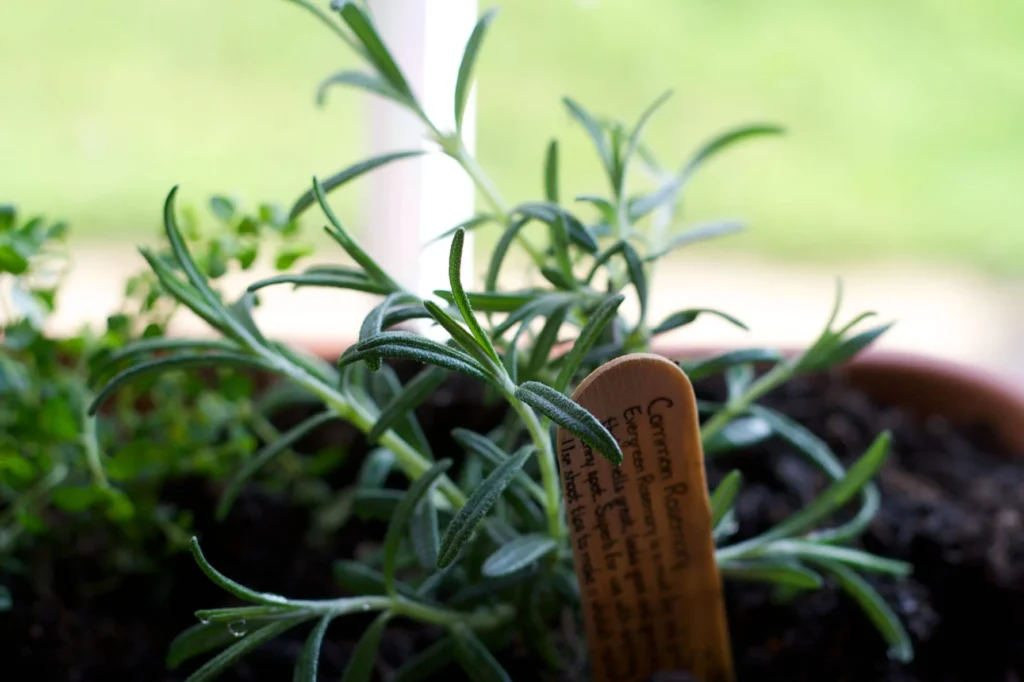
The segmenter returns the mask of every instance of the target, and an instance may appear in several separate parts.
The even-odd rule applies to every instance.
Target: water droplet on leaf
[[[363,603],[361,607],[364,612],[370,610],[371,608],[370,604],[366,603]]]
[[[247,623],[245,619],[240,619],[240,620],[232,622],[228,625],[228,629],[231,634],[236,637],[242,637],[246,635],[247,631]]]

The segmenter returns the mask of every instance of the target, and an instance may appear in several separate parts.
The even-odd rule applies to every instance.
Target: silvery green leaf
[[[627,270],[630,280],[633,284],[637,294],[640,307],[640,311],[641,321],[645,318],[647,309],[648,289],[646,275],[642,261],[633,246],[627,242],[623,242],[623,252],[627,266]]]
[[[225,646],[237,639],[223,623],[219,622],[198,623],[177,635],[170,645],[166,660],[167,669],[175,669],[184,662],[194,657]]]
[[[292,284],[295,288],[304,287],[321,287],[346,289],[377,294],[389,294],[393,289],[372,280],[361,273],[345,276],[334,274],[285,274],[273,276],[260,280],[249,285],[247,291],[252,293],[267,287],[282,284]]]
[[[235,643],[210,660],[187,678],[185,682],[208,682],[217,678],[228,668],[252,650],[267,642],[308,619],[308,615],[304,614],[293,618],[274,621],[245,635]]]
[[[897,616],[885,602],[873,587],[853,571],[839,563],[831,561],[820,560],[815,562],[835,578],[845,592],[855,600],[883,636],[889,646],[888,656],[905,664],[911,662],[914,657],[912,640]]]
[[[717,374],[734,365],[752,363],[777,363],[784,360],[784,356],[780,351],[773,349],[758,349],[754,348],[726,352],[702,360],[680,363],[680,366],[688,376],[691,381],[696,381],[703,378]]]
[[[551,225],[559,221],[564,221],[567,234],[570,240],[588,253],[592,254],[598,252],[598,244],[596,240],[579,219],[566,209],[556,204],[547,202],[527,202],[514,207],[513,213]]]
[[[365,55],[379,74],[394,90],[407,97],[412,97],[412,92],[401,72],[364,9],[351,2],[341,2],[338,10],[341,17],[364,47]]]
[[[424,306],[436,322],[449,333],[452,339],[466,355],[471,356],[482,370],[489,373],[494,371],[495,363],[500,364],[500,357],[496,361],[485,348],[480,345],[475,335],[464,327],[450,315],[436,304],[431,301],[425,301]]]
[[[469,628],[461,624],[457,624],[450,629],[455,645],[455,658],[463,669],[474,682],[511,682],[511,678],[486,647],[472,632]]]
[[[277,369],[266,360],[240,353],[218,352],[200,354],[185,354],[146,361],[125,369],[114,376],[100,389],[90,405],[88,411],[89,415],[94,415],[106,400],[123,385],[135,380],[159,374],[171,369],[191,368],[212,365],[218,367],[241,367],[268,372],[273,372]]]
[[[629,138],[625,153],[621,161],[620,173],[615,182],[616,191],[619,197],[625,197],[627,176],[630,164],[638,149],[643,132],[654,113],[673,94],[670,90],[660,96],[644,111]]]
[[[544,173],[544,181],[545,197],[547,201],[556,204],[559,202],[558,174],[559,166],[559,150],[557,140],[552,139],[549,145],[545,156]]]
[[[569,303],[558,307],[550,314],[544,325],[531,347],[529,361],[524,371],[524,378],[532,379],[537,377],[545,367],[550,353],[558,339],[558,334],[566,319],[570,307]]]
[[[692,309],[687,309],[676,312],[668,316],[651,331],[651,335],[658,335],[689,324],[695,321],[702,315],[711,315],[719,317],[736,326],[746,331],[749,330],[747,326],[739,320],[732,316],[717,310],[705,308],[696,308]]]
[[[485,13],[476,24],[465,48],[458,73],[455,92],[455,103],[454,107],[456,125],[456,129],[461,131],[464,113],[473,81],[473,72],[479,50],[486,32],[497,13],[497,9],[491,9]]]
[[[615,465],[621,464],[623,456],[617,441],[595,417],[581,406],[553,388],[538,382],[531,381],[520,384],[515,393],[515,397],[540,412],[552,421],[575,435]]]
[[[360,639],[352,653],[342,677],[342,682],[371,682],[381,639],[391,615],[390,613],[384,612],[376,618]]]
[[[416,107],[415,103],[409,96],[404,95],[382,79],[374,75],[357,71],[344,71],[333,74],[321,81],[316,90],[316,101],[318,106],[323,106],[326,100],[327,91],[335,85],[343,85],[355,87],[380,96],[406,107]],[[292,218],[297,217],[302,211],[295,212],[293,208]]]
[[[322,183],[324,193],[328,193],[369,172],[390,163],[401,160],[420,156],[427,153],[423,150],[408,150],[410,151],[391,152],[379,155],[352,165],[326,178]],[[294,203],[289,216],[289,220],[294,220],[316,203],[316,194],[312,188],[303,193]],[[345,74],[340,74],[328,80],[324,83],[343,82],[354,83],[354,79],[348,78],[338,80]]]
[[[466,292],[467,296],[473,309],[484,313],[510,313],[515,311],[534,300],[541,291],[537,290],[518,292]],[[455,305],[455,299],[451,291],[438,290],[433,292],[450,304]]]
[[[768,439],[774,433],[769,423],[757,416],[745,416],[734,419],[703,444],[706,454],[713,455],[752,447]]]
[[[746,225],[738,221],[722,220],[696,226],[670,238],[663,248],[645,257],[644,261],[649,262],[658,260],[678,249],[688,245],[743,231]]]
[[[437,507],[428,498],[420,501],[410,521],[409,538],[414,552],[422,568],[433,571],[436,566],[440,545],[440,533]]]
[[[242,600],[275,607],[287,605],[287,600],[279,595],[259,592],[246,587],[228,578],[216,570],[206,559],[200,547],[198,539],[193,537],[191,541],[191,550],[195,560],[205,575],[214,583],[226,591]]]
[[[449,258],[449,280],[454,301],[471,333],[476,338],[478,346],[500,366],[501,361],[488,336],[481,327],[474,314],[472,307],[461,282],[461,266],[465,235],[465,230],[457,230],[453,236]]]
[[[441,541],[440,551],[437,566],[442,569],[454,562],[465,544],[469,541],[477,527],[498,498],[524,464],[531,451],[523,450],[502,462],[473,492],[465,504],[457,513],[447,528]]]
[[[398,331],[385,331],[350,348],[339,359],[339,369],[369,357],[395,357],[409,359],[463,373],[486,382],[491,380],[486,371],[479,365],[475,359],[463,352],[414,333]]]
[[[401,421],[411,418],[416,419],[412,412],[431,396],[447,379],[447,372],[440,368],[431,366],[422,370],[411,380],[382,409],[380,415],[371,430],[366,437],[368,443],[375,443],[383,434]]]
[[[727,474],[715,489],[710,498],[711,522],[712,529],[717,527],[734,504],[743,482],[743,477],[741,471],[735,470]]]
[[[823,584],[821,576],[807,568],[796,563],[783,561],[759,559],[739,562],[727,562],[719,568],[724,579],[735,580],[774,583],[780,585],[806,590],[812,590],[819,589]]]
[[[562,100],[573,118],[582,125],[589,137],[601,161],[610,181],[614,183],[614,178],[612,157],[605,131],[598,121],[575,101],[567,97]]]
[[[863,571],[883,573],[900,577],[909,576],[914,566],[906,562],[882,558],[872,554],[851,548],[827,545],[801,540],[778,540],[770,543],[758,554],[774,556],[794,556],[806,561],[817,560],[827,560],[843,563]]]
[[[308,636],[296,664],[293,682],[318,682],[318,666],[322,642],[333,617],[332,615],[324,615]]]
[[[615,318],[619,307],[626,298],[620,294],[615,294],[605,298],[599,306],[595,309],[582,329],[575,343],[563,362],[554,386],[558,390],[566,390],[588,352],[598,340],[608,325]]]
[[[495,577],[513,573],[531,564],[558,547],[555,540],[549,536],[538,534],[530,534],[521,536],[505,544],[489,556],[485,561],[482,567],[483,574],[490,577]]]
[[[498,218],[493,214],[479,214],[462,222],[434,237],[427,241],[425,245],[429,245],[439,241],[447,239],[453,236],[456,231],[462,229],[468,232],[472,231],[490,222],[497,222]]]
[[[523,217],[511,221],[506,228],[491,252],[491,256],[485,278],[485,291],[490,292],[495,291],[500,270],[511,245],[523,227],[529,222],[529,218]]]
[[[328,411],[308,418],[283,434],[276,440],[267,444],[245,461],[228,483],[221,494],[216,511],[216,518],[221,521],[227,516],[235,500],[245,484],[257,471],[282,452],[290,448],[301,439],[319,427],[337,417],[333,411]]]
[[[744,364],[740,365],[733,365],[727,368],[725,372],[725,378],[727,390],[727,402],[741,400],[743,396],[751,387],[756,377],[756,371],[752,364]]]
[[[436,463],[426,472],[414,481],[406,494],[399,503],[389,524],[385,538],[384,571],[387,589],[390,594],[397,594],[395,586],[395,569],[399,546],[406,532],[407,527],[420,501],[427,497],[436,481],[440,479],[451,466],[452,461],[447,459]]]

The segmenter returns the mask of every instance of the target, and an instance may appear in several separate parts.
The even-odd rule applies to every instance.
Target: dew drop
[[[199,618],[199,623],[202,625],[208,625],[210,622],[210,620],[205,618]]]
[[[242,637],[246,635],[247,631],[247,623],[245,619],[240,619],[240,620],[232,622],[227,626],[230,633],[231,634],[236,637]]]
[[[371,607],[369,603],[363,603],[361,607],[362,611],[368,611],[372,608]]]

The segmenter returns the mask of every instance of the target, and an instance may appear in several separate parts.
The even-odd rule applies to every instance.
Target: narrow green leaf
[[[251,651],[299,624],[310,617],[306,614],[290,619],[275,621],[244,636],[234,644],[221,652],[189,676],[185,682],[208,682],[217,678],[232,665]]]
[[[461,428],[452,429],[451,434],[454,440],[466,451],[480,457],[496,467],[500,466],[512,456],[504,451],[488,438],[480,434]],[[515,475],[515,481],[531,492],[538,501],[546,503],[546,495],[544,491],[527,473],[520,470]]]
[[[213,365],[217,367],[242,367],[273,372],[276,368],[266,361],[255,357],[238,353],[216,352],[203,354],[173,356],[147,361],[123,370],[110,379],[97,394],[87,410],[90,415],[95,414],[105,401],[122,386],[132,381],[162,373],[171,369],[179,369]]]
[[[333,229],[326,229],[327,232],[363,269],[370,278],[386,287],[388,291],[398,291],[402,288],[384,272],[380,267],[350,236],[343,228],[327,201],[324,188],[318,178],[313,177],[313,190],[317,200]]]
[[[422,568],[432,571],[436,568],[440,545],[440,533],[437,507],[428,498],[420,501],[410,521],[410,529],[409,536],[413,550]]]
[[[185,241],[177,224],[175,208],[176,197],[179,187],[175,185],[166,198],[164,209],[164,220],[165,232],[177,261],[184,271],[188,280],[212,308],[219,312],[224,309],[220,299],[210,287],[206,279],[200,272],[186,245]]]
[[[766,440],[774,434],[769,423],[757,416],[744,416],[732,420],[723,428],[703,443],[706,456],[750,448]]]
[[[611,182],[615,183],[611,153],[604,131],[599,122],[576,102],[566,96],[563,101],[571,116],[582,125],[590,138],[593,145]]]
[[[404,388],[395,370],[389,365],[382,365],[379,371],[371,373],[369,380],[369,394],[374,404],[387,406],[403,392]],[[428,438],[422,428],[414,411],[407,411],[392,422],[391,428],[403,439],[418,450],[429,460],[433,460],[433,452]],[[424,368],[425,370],[432,369],[443,374],[447,373],[439,368]]]
[[[416,297],[404,292],[394,292],[385,297],[383,301],[372,309],[364,319],[359,332],[359,340],[363,341],[383,331],[383,324],[385,316],[392,306],[401,302],[419,302]],[[381,366],[380,362],[367,360],[367,366],[373,371],[378,371]]]
[[[558,270],[568,286],[563,288],[575,289],[575,280],[569,246],[568,229],[564,214],[548,226],[551,236],[551,243],[558,266]]]
[[[546,154],[545,159],[544,185],[545,197],[547,201],[555,204],[559,203],[559,184],[558,180],[559,162],[559,149],[557,140],[550,141]]]
[[[521,292],[465,292],[474,310],[487,313],[511,313],[534,300],[540,291],[535,289]],[[455,299],[451,291],[437,290],[433,292],[450,304],[455,305]]]
[[[580,295],[561,292],[556,292],[542,295],[508,315],[503,321],[494,327],[493,333],[496,338],[501,336],[509,329],[518,324],[529,325],[535,317],[550,315],[559,307],[580,299]]]
[[[320,652],[323,639],[330,624],[333,619],[333,615],[325,615],[312,630],[308,636],[296,664],[293,682],[317,682]]]
[[[445,240],[451,237],[460,229],[470,232],[488,223],[498,221],[497,215],[489,214],[479,214],[460,223],[427,241],[424,246],[432,244],[438,241]]]
[[[675,177],[656,191],[635,202],[631,210],[633,220],[639,219],[659,206],[672,200],[676,197],[687,181],[705,161],[738,141],[754,136],[772,134],[780,134],[784,131],[779,126],[760,124],[754,124],[730,130],[712,139],[700,148],[681,169]]]
[[[490,293],[495,290],[501,267],[508,253],[509,248],[523,227],[529,222],[529,218],[518,218],[509,223],[491,252],[491,257],[485,279],[485,290]]]
[[[472,357],[461,351],[414,333],[401,331],[385,331],[346,350],[339,359],[338,367],[342,368],[365,358],[374,356],[407,358],[461,372],[484,381],[491,380],[487,374]]]
[[[750,363],[776,363],[784,360],[784,356],[780,351],[773,349],[754,349],[730,351],[698,361],[680,363],[681,367],[691,380],[694,381],[717,374],[734,365]]]
[[[406,107],[414,107],[415,103],[410,97],[401,93],[384,80],[374,75],[356,71],[343,71],[331,75],[320,82],[316,91],[316,104],[321,107],[325,104],[327,92],[334,86],[339,85],[350,86],[361,89],[388,99]],[[293,217],[298,215],[293,212]]]
[[[551,350],[557,341],[559,331],[565,322],[570,305],[564,305],[559,307],[549,316],[531,348],[529,361],[524,371],[524,378],[535,379],[545,367]]]
[[[473,81],[473,72],[479,50],[486,32],[497,13],[496,7],[486,12],[477,22],[465,48],[458,73],[456,84],[454,110],[457,131],[462,131],[464,113]]]
[[[276,440],[264,446],[246,461],[227,484],[220,497],[216,511],[216,518],[221,521],[227,516],[234,502],[248,480],[259,470],[275,457],[296,443],[317,428],[337,417],[331,410],[309,418],[300,423],[282,435]]]
[[[382,154],[360,162],[346,168],[326,178],[322,184],[324,193],[328,193],[373,170],[399,160],[421,156],[427,152],[423,150],[410,150]],[[316,192],[311,188],[305,192],[295,201],[289,215],[289,221],[297,218],[316,203]]]
[[[762,554],[776,556],[795,556],[805,560],[822,560],[836,561],[864,571],[883,573],[905,578],[912,573],[913,566],[906,562],[879,557],[873,554],[854,549],[798,540],[779,540],[770,543],[765,548]]]
[[[205,351],[219,351],[232,352],[238,348],[233,344],[222,340],[184,339],[156,337],[134,341],[102,357],[102,363],[97,365],[92,374],[90,383],[107,374],[115,367],[126,360],[136,358],[137,356],[176,351],[187,351],[193,353],[197,353]]]
[[[890,323],[865,331],[839,342],[835,348],[812,366],[807,368],[806,371],[823,371],[831,367],[839,366],[848,361],[872,344],[892,327],[894,323]]]
[[[205,575],[214,583],[231,594],[245,601],[272,606],[287,606],[287,600],[279,595],[254,591],[228,578],[216,570],[206,559],[201,549],[197,538],[193,537],[191,541],[191,550],[195,560]]]
[[[496,363],[500,364],[501,360],[493,346],[488,335],[483,330],[473,312],[472,307],[461,282],[461,266],[465,234],[465,230],[457,230],[452,241],[449,259],[449,277],[452,294],[456,305],[462,314],[464,320],[473,336],[477,339],[479,345]]]
[[[743,477],[741,471],[735,470],[728,473],[719,484],[711,496],[710,503],[712,528],[717,527],[727,513],[733,506],[743,482]]]
[[[386,612],[378,616],[364,633],[352,653],[351,657],[342,677],[342,682],[371,682],[381,639],[391,615],[390,613]]]
[[[454,660],[454,642],[449,637],[443,637],[413,656],[402,665],[393,675],[390,682],[425,682],[436,678],[432,677],[444,669]]]
[[[404,77],[378,33],[369,17],[361,7],[349,1],[341,3],[339,11],[342,18],[365,48],[365,54],[382,78],[398,92],[411,98],[412,93]]]
[[[489,373],[494,372],[495,360],[479,343],[474,334],[466,329],[450,315],[431,301],[425,301],[424,306],[438,324],[449,333],[453,340],[467,355],[472,357],[481,369]],[[500,357],[497,362],[500,366]]]
[[[615,318],[619,307],[625,298],[622,294],[616,294],[605,299],[591,315],[587,322],[581,330],[577,340],[563,362],[557,378],[553,387],[560,392],[566,390],[587,353],[594,345],[610,322]]]
[[[564,222],[569,239],[578,246],[588,253],[592,254],[597,252],[599,248],[597,241],[578,218],[566,209],[556,204],[545,202],[526,202],[515,207],[512,212],[544,223],[548,225],[552,225],[560,221]]]
[[[221,319],[222,312],[214,309],[193,286],[182,281],[172,273],[171,268],[160,258],[147,249],[141,247],[139,251],[157,277],[162,287],[179,302],[187,307],[214,329],[222,329],[224,325]],[[225,334],[229,335],[226,329]]]
[[[641,322],[646,318],[648,295],[648,288],[646,275],[642,261],[634,248],[630,243],[624,241],[623,252],[627,267],[627,270],[630,280],[633,284],[637,294],[640,307],[640,318]]]
[[[405,533],[410,520],[419,502],[428,495],[432,487],[446,472],[450,467],[453,461],[447,459],[439,461],[413,483],[399,504],[389,524],[385,539],[384,562],[384,571],[388,593],[392,595],[398,594],[395,587],[395,569],[399,546]]]
[[[352,596],[356,597],[384,595],[387,591],[386,579],[383,573],[363,563],[350,560],[337,560],[333,566],[333,575],[336,582]],[[396,589],[398,594],[411,599],[416,598],[416,591],[410,586],[401,582],[396,582]]]
[[[631,134],[627,144],[626,150],[621,162],[620,173],[615,186],[619,197],[625,197],[626,193],[628,170],[633,158],[637,152],[643,132],[653,115],[672,95],[672,91],[667,91],[657,98],[642,114]]]
[[[644,261],[649,262],[658,260],[678,249],[688,245],[743,231],[746,227],[742,222],[725,220],[713,222],[696,226],[670,238],[663,248],[645,257]]]
[[[875,476],[887,459],[891,441],[891,434],[886,430],[877,437],[866,453],[849,469],[843,478],[830,484],[815,500],[759,537],[761,541],[789,537],[810,529],[842,507]]]
[[[542,266],[540,272],[545,279],[557,289],[564,291],[572,291],[576,289],[576,285],[574,279],[565,275],[562,270],[549,266]]]
[[[581,406],[553,388],[541,383],[532,381],[521,384],[515,392],[515,397],[548,417],[551,421],[568,430],[615,465],[622,463],[623,456],[617,441],[595,417]]]
[[[458,511],[446,530],[442,539],[437,565],[441,569],[453,563],[484,517],[532,452],[523,450],[507,459],[488,476],[472,494],[463,507]]]
[[[749,331],[748,327],[738,319],[732,316],[717,310],[705,308],[696,308],[692,309],[687,309],[673,313],[667,317],[652,330],[651,334],[655,336],[692,323],[702,314],[717,316],[734,325],[746,331]]]
[[[521,536],[499,548],[486,559],[482,567],[483,574],[490,577],[495,577],[513,573],[533,563],[556,548],[557,544],[553,538],[540,534],[530,534]]]
[[[394,290],[363,275],[359,276],[353,275],[346,276],[322,274],[282,274],[263,279],[249,285],[247,291],[254,292],[267,287],[282,284],[293,284],[296,288],[303,287],[322,287],[348,289],[358,291],[377,294],[385,294]]]
[[[375,448],[364,461],[357,479],[357,485],[362,488],[382,488],[394,467],[397,458],[393,452],[385,448]]]
[[[912,640],[897,616],[872,586],[853,571],[837,562],[818,560],[816,563],[834,577],[845,592],[855,600],[889,644],[888,656],[905,664],[910,663],[914,657]]]
[[[475,636],[469,628],[460,623],[450,629],[455,645],[455,656],[460,665],[474,682],[511,682],[511,678],[482,642]]]
[[[429,398],[447,379],[447,372],[437,367],[428,367],[421,371],[389,402],[382,409],[380,415],[366,438],[368,443],[376,443],[382,435],[400,421],[412,415],[414,410]]]
[[[817,590],[824,584],[820,575],[798,564],[779,561],[763,560],[752,560],[744,562],[725,562],[720,568],[723,578],[733,580],[774,583],[803,590]]]
[[[167,669],[175,669],[184,662],[194,657],[225,646],[237,639],[223,623],[218,622],[198,623],[181,632],[172,642],[169,648],[166,660]]]

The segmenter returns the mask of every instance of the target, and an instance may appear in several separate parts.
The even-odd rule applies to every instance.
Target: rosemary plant
[[[674,172],[663,170],[643,140],[644,127],[667,96],[660,97],[630,126],[593,115],[570,98],[564,104],[592,143],[607,180],[606,192],[569,201],[560,195],[558,142],[550,141],[543,171],[544,200],[508,206],[461,140],[461,123],[478,53],[496,13],[484,13],[466,45],[454,101],[456,129],[444,131],[427,116],[361,3],[342,1],[322,10],[310,0],[291,0],[322,22],[361,58],[367,70],[337,73],[320,84],[320,97],[333,86],[352,86],[387,98],[421,118],[438,152],[456,161],[475,182],[486,209],[444,235],[450,242],[450,286],[430,300],[406,290],[359,246],[331,209],[328,195],[367,172],[420,151],[394,153],[369,159],[320,180],[293,203],[290,221],[319,208],[329,234],[355,265],[320,266],[255,282],[239,300],[226,301],[196,260],[178,224],[177,187],[167,197],[163,216],[170,258],[142,251],[162,288],[219,333],[215,340],[155,338],[124,347],[95,370],[99,385],[92,412],[130,382],[179,369],[238,367],[270,373],[318,398],[324,410],[283,434],[242,465],[226,489],[219,512],[227,513],[240,488],[268,462],[324,420],[341,418],[358,428],[376,448],[363,465],[356,502],[365,513],[389,520],[382,549],[367,562],[341,561],[336,575],[354,596],[315,602],[255,591],[216,571],[192,539],[194,557],[208,578],[247,605],[197,611],[199,623],[181,634],[170,647],[169,666],[216,651],[189,679],[211,680],[252,649],[294,627],[312,626],[295,668],[295,680],[316,680],[320,646],[334,620],[351,614],[378,613],[354,650],[343,680],[370,680],[379,643],[392,618],[410,619],[442,628],[445,634],[394,674],[393,680],[421,679],[454,660],[476,680],[508,680],[494,653],[514,639],[529,642],[553,668],[563,663],[550,637],[552,621],[578,602],[553,443],[553,428],[565,427],[615,464],[623,459],[618,443],[596,419],[568,397],[579,379],[614,356],[649,349],[658,336],[710,314],[742,327],[728,313],[688,307],[653,325],[648,318],[649,283],[657,262],[680,247],[740,229],[734,222],[719,222],[678,230],[679,196],[702,163],[739,140],[781,132],[775,125],[737,127],[709,141]],[[840,296],[820,336],[796,357],[759,347],[683,363],[692,380],[724,374],[729,396],[721,404],[703,404],[702,438],[708,459],[773,437],[782,438],[824,471],[833,481],[812,504],[759,536],[730,543],[735,531],[734,504],[743,486],[740,472],[731,473],[711,495],[718,561],[725,579],[770,582],[791,597],[821,587],[827,575],[860,604],[900,661],[912,658],[910,641],[897,617],[862,576],[866,572],[905,576],[910,567],[851,547],[879,508],[879,492],[871,480],[888,455],[889,437],[885,433],[847,470],[823,441],[788,418],[759,404],[761,397],[795,377],[843,363],[874,341],[888,327],[860,328],[869,313],[840,324]],[[266,336],[251,316],[263,288],[284,284],[346,289],[377,294],[381,301],[363,320],[358,342],[332,363]],[[453,432],[464,451],[459,476],[453,458],[432,451],[414,412],[452,372],[471,376],[508,405],[508,417],[493,433]],[[459,276],[466,231],[491,227],[501,232],[480,291],[468,291]],[[513,247],[521,249],[541,279],[529,288],[503,290],[498,277]],[[424,319],[448,332],[444,343],[402,329],[404,321]],[[422,371],[403,386],[386,361],[397,357],[423,363]],[[402,472],[409,482],[406,491],[383,487],[391,470]],[[639,313],[629,318],[619,311],[627,295],[636,297]],[[857,512],[838,526],[829,522],[852,502]],[[527,237],[524,227],[542,225],[541,239]],[[654,186],[640,190],[639,170]]]

